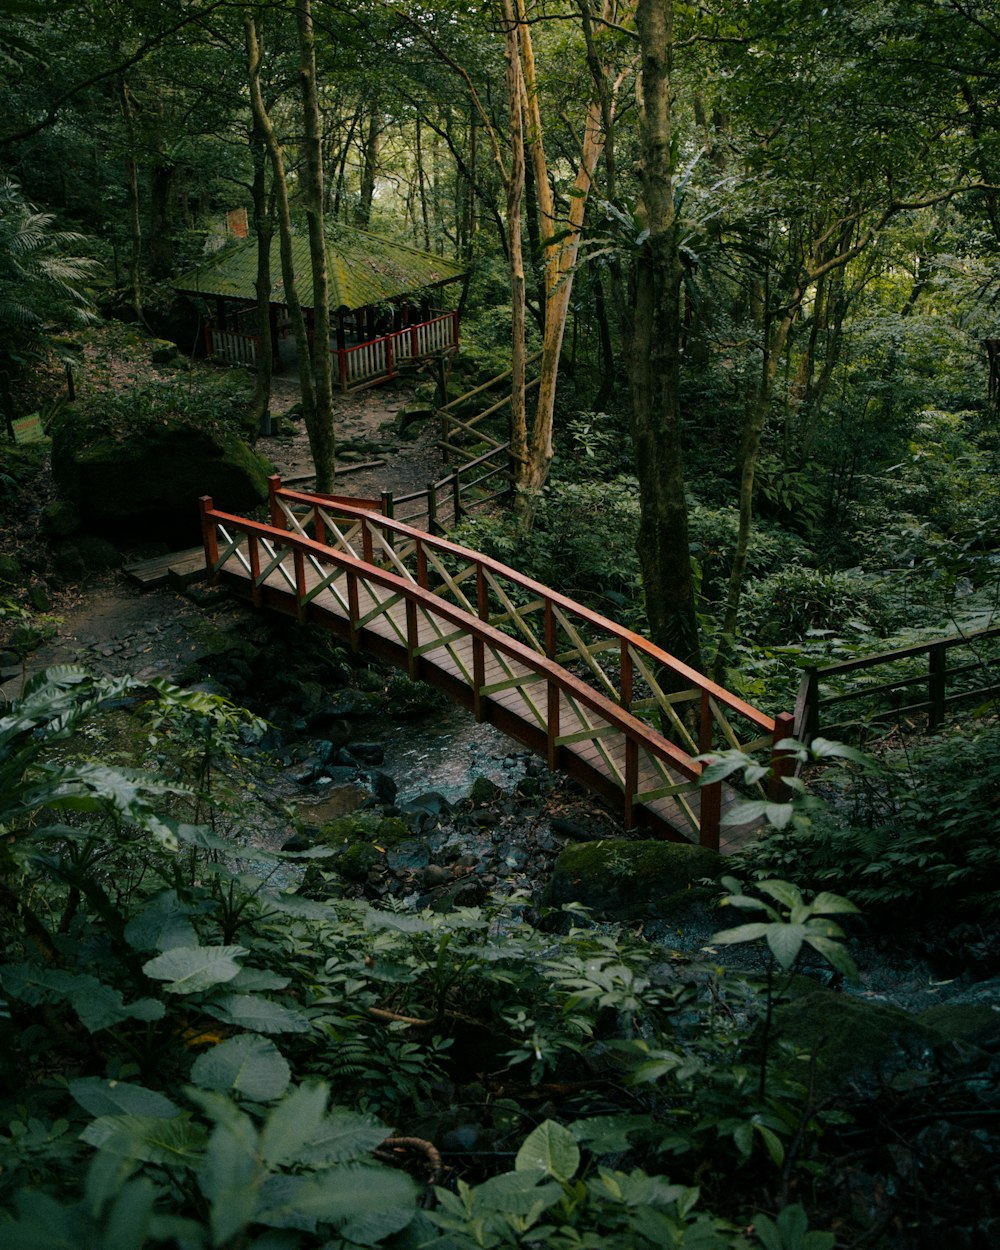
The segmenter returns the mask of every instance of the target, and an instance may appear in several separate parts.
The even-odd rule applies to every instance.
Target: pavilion
[[[454,261],[357,229],[336,225],[328,230],[327,263],[336,378],[344,389],[356,389],[395,377],[401,366],[458,350],[459,312],[439,310],[432,302],[433,293],[464,278],[466,269]],[[253,239],[231,243],[171,283],[176,290],[206,301],[211,317],[204,331],[208,357],[226,363],[256,366],[259,349],[257,294],[257,242]],[[281,367],[278,348],[290,327],[276,244],[272,251],[272,272],[279,270],[270,294],[269,314],[276,369]],[[297,289],[311,336],[313,327],[312,280],[308,239],[303,235],[293,238],[292,254]]]

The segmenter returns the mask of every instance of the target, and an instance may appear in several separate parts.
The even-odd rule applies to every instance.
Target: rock
[[[575,822],[555,817],[551,822],[551,828],[553,833],[581,842],[591,842],[603,840],[605,834],[596,830],[587,829]]]
[[[65,539],[76,533],[80,529],[81,519],[77,507],[70,500],[55,500],[45,506],[42,510],[40,519],[42,528],[46,534],[55,539]]]
[[[391,805],[395,800],[397,792],[397,786],[394,780],[386,773],[373,769],[366,772],[373,793],[380,803]]]
[[[791,1000],[774,1009],[772,1048],[779,1039],[804,1052],[816,1053],[815,1088],[819,1099],[849,1085],[865,1088],[882,1084],[890,1075],[931,1061],[935,1047],[943,1040],[942,1034],[922,1023],[918,1016],[898,1008],[874,1004],[852,996],[818,987],[806,977],[797,977],[792,985]],[[803,1071],[801,1063],[795,1063],[794,1075],[800,1080]]]
[[[102,533],[160,537],[173,542],[196,542],[200,534],[197,500],[208,494],[219,508],[238,513],[253,509],[266,498],[269,466],[233,434],[187,423],[169,411],[146,412],[130,429],[119,423],[110,431],[75,407],[65,408],[52,425],[52,473],[63,494],[76,505],[85,524]]]
[[[166,364],[173,363],[177,358],[179,354],[177,346],[168,340],[160,339],[153,339],[150,344],[151,348],[150,357],[151,362],[155,364]]]
[[[602,840],[598,842],[569,846],[558,857],[543,899],[547,906],[557,906],[575,901],[589,908],[600,918],[624,920],[673,917],[690,902],[692,886],[701,878],[716,878],[725,871],[725,861],[715,853],[704,848],[658,841]]]
[[[503,790],[496,783],[484,776],[479,776],[474,779],[468,798],[470,803],[476,806],[488,805],[503,797]]]
[[[384,750],[381,744],[365,742],[356,742],[350,744],[350,752],[360,763],[371,765],[381,765],[384,760]]]
[[[22,571],[19,562],[16,557],[4,554],[0,556],[0,582],[11,584],[18,584],[22,576]]]
[[[317,830],[339,817],[352,813],[358,808],[364,797],[363,792],[353,785],[346,785],[329,792],[320,802],[301,803],[296,806],[295,811],[296,818],[308,829]]]
[[[430,852],[426,844],[417,839],[410,839],[400,843],[392,850],[387,853],[387,861],[390,867],[395,870],[415,870],[428,867],[430,859]]]

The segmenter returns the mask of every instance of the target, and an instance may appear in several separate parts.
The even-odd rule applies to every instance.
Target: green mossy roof
[[[354,310],[458,279],[465,270],[456,262],[366,232],[339,225],[330,229],[327,252],[331,310]],[[255,238],[228,245],[197,267],[173,279],[173,288],[190,293],[230,297],[256,302],[257,245]],[[303,235],[293,238],[293,265],[301,302],[307,307],[311,306],[312,288],[308,238]],[[281,277],[277,243],[272,250],[272,273],[280,274],[272,286],[271,303],[285,303],[284,281]]]

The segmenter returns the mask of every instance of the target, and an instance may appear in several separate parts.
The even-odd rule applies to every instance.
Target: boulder
[[[702,898],[695,885],[702,878],[718,878],[725,870],[725,861],[713,851],[696,846],[649,840],[626,841],[605,839],[566,847],[556,861],[543,901],[549,907],[579,902],[599,918],[624,921],[649,918],[674,918],[680,910],[688,907],[694,894]]]
[[[789,1000],[775,1009],[770,1054],[777,1057],[779,1041],[815,1057],[814,1087],[819,1098],[835,1095],[846,1087],[865,1089],[877,1087],[898,1073],[931,1063],[935,1048],[945,1040],[944,1034],[914,1014],[895,1007],[872,1003],[843,993],[828,990],[801,976],[794,980]],[[801,1081],[807,1069],[801,1062],[794,1061],[790,1073]]]
[[[77,506],[84,524],[98,532],[133,539],[140,536],[194,544],[200,536],[198,498],[210,495],[217,507],[237,513],[254,508],[267,497],[267,477],[271,467],[231,432],[194,427],[171,414],[160,413],[155,420],[136,422],[130,429],[119,424],[107,430],[96,420],[71,407],[63,411],[52,426],[52,471],[63,494]]]

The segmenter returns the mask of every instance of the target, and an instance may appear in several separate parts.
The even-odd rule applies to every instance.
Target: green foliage
[[[90,301],[85,287],[95,274],[94,261],[70,254],[70,249],[78,247],[85,241],[80,233],[54,230],[54,215],[39,212],[28,202],[19,186],[5,176],[0,181],[0,360],[0,369],[9,370],[24,363],[27,358],[37,354],[45,343],[45,323],[56,321],[81,323],[90,320]]]
[[[753,987],[708,965],[663,976],[659,950],[631,936],[582,925],[556,935],[530,926],[516,897],[503,908],[419,914],[273,892],[230,866],[231,847],[208,828],[163,821],[171,837],[151,838],[153,798],[177,799],[177,788],[130,777],[64,755],[71,733],[129,684],[96,682],[75,668],[43,674],[0,726],[6,857],[0,882],[0,917],[6,958],[0,969],[0,1043],[31,1057],[15,1082],[0,1086],[0,1199],[15,1243],[55,1248],[70,1236],[98,1250],[163,1243],[195,1248],[360,1246],[497,1247],[542,1243],[559,1247],[746,1246],[746,1238],[712,1208],[722,1192],[698,1194],[699,1172],[793,1168],[814,1150],[822,1126],[790,1079],[776,1076],[765,1098],[754,1091],[752,1026],[764,1007]],[[464,1088],[471,1072],[508,1070],[511,1083],[573,1082],[583,1063],[593,1080],[541,1126],[513,1099],[494,1110],[503,1139],[518,1138],[513,1171],[437,1189],[423,1210],[413,1181],[372,1157],[396,1124],[444,1114],[441,1101],[483,1098]],[[192,716],[196,743],[206,715],[212,731],[241,723],[230,707],[164,690],[163,725],[182,736]],[[60,807],[70,809],[66,824],[49,823]]]
[[[996,794],[999,786],[997,728],[989,725],[967,731],[957,730],[917,750],[889,752],[884,758],[882,772],[865,769],[827,778],[834,794],[846,794],[849,783],[851,800],[839,799],[833,811],[818,808],[802,813],[786,833],[774,834],[741,856],[754,875],[788,874],[804,885],[821,890],[833,884],[851,894],[875,922],[888,925],[932,914],[945,928],[959,920],[996,914],[1000,897],[1000,861],[993,832],[996,824]]]

